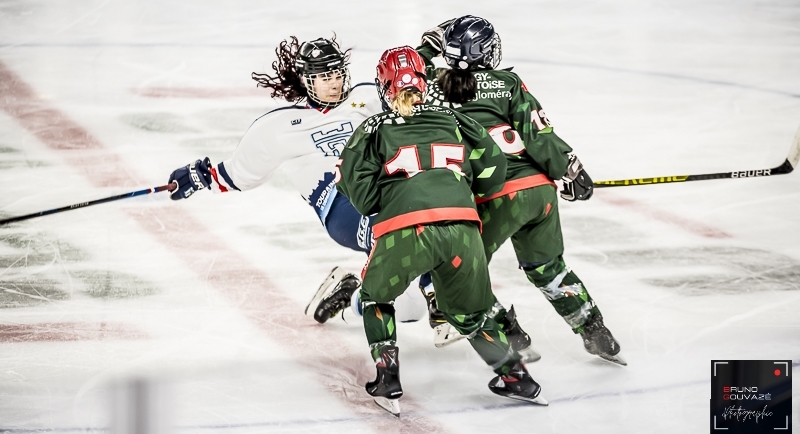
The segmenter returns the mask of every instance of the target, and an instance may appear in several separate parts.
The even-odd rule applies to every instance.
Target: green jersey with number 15
[[[391,110],[371,117],[360,125],[350,138],[341,155],[337,184],[338,191],[346,195],[357,210],[363,215],[377,214],[373,226],[373,231],[376,237],[401,228],[443,221],[473,221],[480,224],[475,204],[475,198],[491,196],[501,190],[506,176],[506,158],[496,143],[478,123],[466,116],[448,108],[419,104],[413,106],[413,115],[404,117]]]

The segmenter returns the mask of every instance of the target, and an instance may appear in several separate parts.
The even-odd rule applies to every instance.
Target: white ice
[[[0,228],[0,433],[108,431],[112,385],[131,378],[149,378],[164,389],[169,425],[174,433],[417,432],[657,433],[704,432],[709,427],[710,360],[800,360],[800,173],[773,177],[603,189],[586,203],[561,203],[567,262],[585,282],[622,347],[629,367],[611,365],[585,353],[580,342],[518,269],[511,247],[504,245],[490,266],[497,297],[517,310],[543,359],[530,367],[551,406],[535,407],[493,396],[485,386],[492,374],[465,342],[435,350],[427,322],[399,325],[405,412],[399,422],[372,404],[361,387],[374,373],[361,325],[338,320],[322,328],[301,313],[319,282],[335,264],[358,272],[365,258],[330,241],[310,209],[279,175],[255,191],[217,195],[202,191],[188,201],[172,202],[162,193],[37,218]],[[380,52],[396,45],[416,45],[424,29],[468,12],[491,20],[503,38],[503,67],[513,66],[545,108],[558,134],[573,146],[595,181],[771,168],[783,162],[800,121],[800,3],[792,0],[521,1],[517,2],[235,1],[222,2],[73,0],[68,2],[7,0],[0,3],[0,219],[165,184],[171,170],[208,155],[215,162],[227,157],[253,119],[278,104],[250,80],[251,71],[268,72],[277,42],[294,34],[302,40],[335,35],[352,53],[354,81],[371,81]],[[798,422],[798,398],[791,417]],[[57,149],[76,142],[78,149]]]

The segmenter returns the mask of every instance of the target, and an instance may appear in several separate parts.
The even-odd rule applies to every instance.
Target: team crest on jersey
[[[327,156],[339,156],[346,145],[347,141],[354,131],[352,123],[348,121],[342,123],[337,127],[330,130],[319,130],[312,133],[311,138],[317,148]]]

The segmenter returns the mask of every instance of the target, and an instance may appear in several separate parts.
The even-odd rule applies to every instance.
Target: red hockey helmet
[[[425,76],[425,64],[423,59],[411,46],[403,46],[386,50],[381,57],[377,66],[377,74],[376,83],[382,100],[389,106],[402,89],[413,88],[425,95],[427,88]]]

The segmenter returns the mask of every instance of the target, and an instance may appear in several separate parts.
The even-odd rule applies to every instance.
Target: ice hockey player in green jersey
[[[393,301],[420,274],[430,271],[437,291],[438,306],[448,322],[467,338],[478,354],[498,374],[489,383],[490,390],[496,394],[539,404],[547,404],[540,394],[541,388],[528,373],[517,352],[512,349],[499,324],[488,315],[494,302],[484,250],[480,237],[480,221],[474,198],[489,197],[502,189],[507,163],[503,153],[483,128],[470,118],[448,108],[421,104],[427,89],[424,60],[409,46],[386,50],[377,65],[377,85],[382,98],[390,110],[369,118],[361,124],[351,137],[342,153],[337,187],[363,216],[375,214],[373,228],[375,243],[362,275],[360,294],[365,331],[377,372],[376,379],[365,384],[367,392],[386,410],[399,415],[399,399],[403,393],[399,376],[399,350],[397,346]]]
[[[483,18],[467,15],[441,24],[424,33],[418,51],[426,61],[430,89],[425,102],[438,107],[449,107],[472,118],[485,127],[505,154],[508,164],[505,184],[501,192],[476,198],[483,225],[482,237],[488,261],[506,239],[511,239],[520,267],[575,333],[582,336],[585,349],[592,354],[622,365],[627,363],[619,356],[620,346],[605,325],[599,309],[582,282],[563,260],[564,249],[554,180],[562,179],[564,187],[560,194],[567,201],[588,200],[594,191],[592,181],[577,158],[572,153],[572,148],[556,135],[539,102],[530,94],[518,75],[507,69],[496,69],[501,59],[500,38],[491,24]],[[432,58],[442,55],[451,69],[436,70]]]

